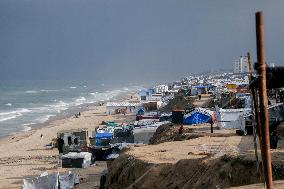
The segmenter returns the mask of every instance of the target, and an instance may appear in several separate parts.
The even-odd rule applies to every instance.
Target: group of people
[[[75,118],[77,118],[82,115],[81,114],[80,112],[77,114],[75,114]]]

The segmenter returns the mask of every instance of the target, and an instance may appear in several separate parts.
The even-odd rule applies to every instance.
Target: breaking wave
[[[15,111],[4,112],[0,112],[0,122],[1,122],[17,118],[18,117],[23,116],[23,112],[24,113],[30,112],[30,110],[23,108],[24,109],[13,110]]]

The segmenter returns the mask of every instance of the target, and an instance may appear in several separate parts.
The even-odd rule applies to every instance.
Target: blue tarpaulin
[[[111,138],[112,140],[113,134],[114,133],[110,133],[104,132],[106,133],[96,133],[96,146],[99,146],[103,145],[103,146],[110,142]]]
[[[184,117],[183,122],[183,124],[189,125],[196,124],[207,123],[209,121],[210,117],[211,116],[198,112],[196,112],[187,117]]]
[[[108,138],[112,138],[113,134],[114,133],[110,133],[104,132],[106,133],[96,133],[96,137],[95,135],[96,139]]]
[[[144,115],[145,111],[144,108],[140,108],[142,109],[139,109],[136,115]]]

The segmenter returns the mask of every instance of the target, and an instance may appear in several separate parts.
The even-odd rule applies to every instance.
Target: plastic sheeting
[[[109,145],[110,142],[113,137],[113,133],[104,132],[102,133],[96,133],[96,137],[95,135],[96,141],[96,146],[105,146]]]
[[[214,112],[204,108],[196,108],[196,109],[189,113],[185,115],[184,114],[183,120],[183,124],[189,125],[196,124],[208,123],[209,119],[210,121],[211,114],[212,116]]]
[[[75,184],[79,184],[79,179],[77,174],[70,171],[69,172],[63,175],[60,175],[59,177],[59,181],[60,189],[69,189],[73,188]]]
[[[77,153],[75,152],[71,152],[62,156],[62,167],[66,167],[81,168],[85,168],[90,166],[91,164],[92,158],[92,154],[88,152],[83,152]]]
[[[191,114],[191,116],[189,116],[183,119],[183,124],[189,125],[196,124],[207,123],[209,121],[210,117],[211,116],[198,112],[193,113],[195,114]]]
[[[23,179],[23,189],[58,189],[58,173],[54,173],[52,174],[46,175],[46,176]]]
[[[77,174],[73,172],[69,171],[69,172],[63,175],[59,175],[58,171],[57,173],[48,174],[47,171],[40,175],[42,176],[27,179],[23,179],[23,189],[69,189],[74,188],[75,183],[76,184],[79,184],[79,178]]]
[[[110,133],[104,132],[106,133],[96,133],[95,137],[98,139],[105,138],[112,138],[113,134],[114,133]]]
[[[251,110],[249,108],[247,109],[217,109],[217,116],[218,126],[219,128],[232,129],[238,129],[245,130],[245,117],[249,115]]]

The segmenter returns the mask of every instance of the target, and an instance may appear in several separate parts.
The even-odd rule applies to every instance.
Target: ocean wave
[[[87,101],[86,100],[86,98],[82,96],[81,96],[74,101],[79,102]]]
[[[50,107],[57,111],[58,113],[64,110],[67,110],[69,106],[69,104],[63,101],[58,101],[58,103],[50,105]]]
[[[29,126],[27,125],[32,125],[36,123],[30,123],[28,124],[23,124],[22,127],[23,125],[23,130],[21,131],[25,132],[30,131],[32,128]]]
[[[32,90],[27,90],[29,91],[25,91],[25,93],[30,94],[35,94],[39,92],[40,91]]]
[[[8,106],[12,106],[12,104],[10,103],[8,103],[4,105]]]
[[[76,89],[78,87],[72,86],[68,88],[72,89]]]
[[[69,104],[63,101],[58,101],[58,102],[51,104],[46,105],[39,107],[32,108],[33,111],[36,112],[42,112],[40,113],[47,112],[56,112],[58,113],[62,111],[63,110],[64,110],[68,109],[69,105]]]
[[[33,122],[40,123],[44,123],[50,119],[50,117],[57,116],[53,114],[49,114],[51,115],[44,115],[37,118],[33,120]]]
[[[15,111],[4,112],[0,112],[0,122],[1,122],[17,118],[18,117],[23,116],[23,112],[24,113],[30,112],[30,110],[23,108],[24,109],[13,110]]]
[[[85,97],[81,96],[79,98],[75,99],[75,102],[71,104],[76,106],[86,103],[88,103],[87,99]]]
[[[62,88],[61,90],[51,89],[43,89],[39,91],[42,92],[55,92],[62,91]]]
[[[97,92],[88,93],[91,94],[89,95],[95,96],[99,93]]]

